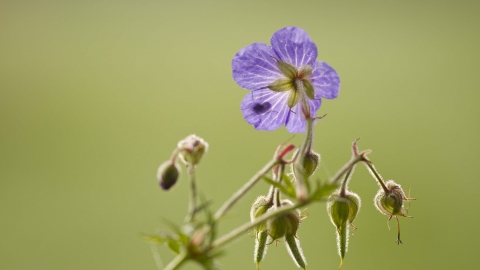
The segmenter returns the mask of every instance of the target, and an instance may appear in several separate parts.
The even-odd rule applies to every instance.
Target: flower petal
[[[251,90],[257,90],[268,86],[277,79],[284,77],[278,68],[275,59],[271,57],[276,55],[273,50],[269,45],[261,43],[254,43],[239,51],[234,57],[232,61],[233,77],[237,84],[246,89]]]
[[[315,61],[317,57],[317,48],[308,35],[303,29],[295,27],[287,27],[282,29],[281,29],[274,33],[271,39],[271,44],[275,52],[281,61],[287,62],[299,68],[305,65],[312,65]]]
[[[254,125],[255,129],[260,130],[265,130],[270,131],[276,129],[285,124],[289,109],[287,105],[288,92],[275,92],[269,89],[263,89],[261,90],[253,91],[245,96],[243,100],[242,99],[241,109],[245,119],[248,123]]]
[[[323,62],[316,61],[313,66],[313,70],[312,75],[310,79],[315,89],[315,98],[322,98],[333,99],[337,97],[339,93],[340,84],[340,80],[338,75],[336,71],[331,67],[327,63]]]
[[[287,130],[291,133],[300,133],[305,132],[306,128],[306,121],[303,114],[302,109],[301,111],[302,102],[299,102],[298,104],[293,107],[286,120],[286,126]],[[310,106],[311,112],[311,117],[316,117],[316,111],[320,108],[321,102],[320,98],[316,100],[308,100],[309,103],[311,107]]]

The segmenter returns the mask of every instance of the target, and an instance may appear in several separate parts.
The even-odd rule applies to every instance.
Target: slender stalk
[[[303,141],[300,147],[294,164],[294,168],[297,186],[297,196],[299,200],[305,200],[308,194],[307,185],[307,180],[305,176],[305,171],[303,166],[306,152],[308,151],[312,144],[313,138],[313,119],[308,115],[306,115],[306,133]]]
[[[190,186],[190,195],[188,216],[187,216],[185,221],[188,223],[194,220],[195,215],[197,206],[197,189],[195,173],[195,168],[193,165],[190,171],[189,170]]]
[[[177,269],[188,259],[187,255],[188,254],[182,253],[178,255],[162,270],[173,270]]]
[[[281,183],[284,170],[284,166],[283,164],[278,166],[278,170],[274,180],[278,183]],[[281,206],[280,197],[280,193],[278,189],[274,187],[274,205],[275,207],[279,207]]]
[[[345,197],[348,185],[349,179],[350,181],[350,176],[352,175],[355,166],[353,165],[346,173],[341,185],[340,193],[340,197]]]
[[[269,171],[278,163],[277,159],[273,159],[268,163],[259,171],[242,187],[231,197],[229,198],[215,214],[214,219],[217,220],[221,218],[232,206],[252,188],[262,177],[265,174]]]
[[[366,159],[368,160],[364,160],[364,162],[368,169],[371,174],[372,174],[384,191],[386,193],[390,192],[389,191],[389,190],[386,186],[382,178],[373,165],[373,164],[370,160]]]
[[[331,180],[331,181],[329,182],[334,183],[338,182],[341,178],[341,176],[345,174],[347,172],[358,162],[363,160],[364,159],[364,155],[368,153],[368,151],[364,151],[359,154],[360,155],[354,156],[337,172]]]

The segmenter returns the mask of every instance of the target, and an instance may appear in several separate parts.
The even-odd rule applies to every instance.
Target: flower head
[[[241,104],[241,109],[245,119],[248,123],[254,125],[255,129],[271,131],[285,124],[288,131],[292,133],[304,132],[306,125],[305,120],[306,116],[314,117],[321,104],[321,98],[332,99],[338,97],[340,81],[336,71],[324,62],[316,61],[317,55],[317,48],[308,35],[303,29],[295,27],[286,27],[275,32],[271,39],[271,46],[261,43],[254,43],[240,50],[234,57],[232,61],[233,77],[237,84],[246,89],[253,91],[246,95]]]

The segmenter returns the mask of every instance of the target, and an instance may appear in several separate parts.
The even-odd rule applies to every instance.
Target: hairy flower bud
[[[393,216],[402,216],[406,217],[405,209],[402,201],[407,200],[407,199],[400,185],[396,184],[393,180],[390,180],[385,183],[385,185],[388,189],[387,193],[381,188],[377,193],[374,199],[375,205],[378,210],[382,213],[386,215]]]
[[[292,210],[292,211],[278,215],[268,220],[267,221],[267,230],[270,237],[274,240],[284,237],[287,233],[295,236],[300,223],[300,212],[297,210]],[[282,200],[281,207],[290,206],[294,204],[288,200]],[[275,210],[274,206],[267,211],[273,211]]]
[[[274,204],[271,202],[269,202],[265,196],[259,196],[252,205],[250,213],[250,217],[252,222],[257,218],[267,212],[267,210]],[[256,234],[264,229],[265,229],[265,223],[263,223],[258,225],[255,229],[255,234]]]
[[[341,263],[339,269],[342,267],[344,258],[348,248],[348,241],[349,225],[354,226],[351,224],[356,217],[359,211],[361,204],[360,197],[356,194],[345,190],[345,194],[337,193],[331,195],[327,204],[327,211],[330,217],[331,221],[336,228],[337,234],[337,245],[339,254],[341,258]]]
[[[375,205],[378,210],[383,214],[389,216],[389,221],[393,216],[397,220],[398,230],[397,238],[396,242],[399,244],[403,243],[400,238],[400,224],[398,216],[404,216],[402,217],[412,218],[406,215],[406,211],[404,207],[404,201],[416,200],[413,198],[407,198],[404,193],[400,185],[396,184],[393,180],[388,180],[385,184],[377,193],[374,199]]]
[[[176,182],[178,178],[180,173],[180,169],[177,163],[171,161],[167,161],[160,165],[157,172],[157,177],[159,185],[165,190],[169,190]]]
[[[177,147],[180,152],[180,158],[186,165],[190,165],[194,166],[198,164],[201,159],[208,149],[208,143],[201,138],[193,134],[188,136],[183,140],[179,142]]]
[[[343,224],[347,222],[351,224],[356,217],[359,211],[361,204],[360,198],[357,194],[347,191],[344,197],[337,194],[339,193],[331,195],[327,204],[327,210],[330,217],[332,223],[338,228]]]
[[[317,168],[318,168],[320,161],[320,154],[317,153],[312,150],[308,150],[305,154],[303,159],[302,170],[307,178],[313,175]],[[295,175],[296,170],[293,167],[294,166],[299,166],[294,163],[292,163],[292,169]],[[294,154],[295,157],[299,153],[299,148]]]

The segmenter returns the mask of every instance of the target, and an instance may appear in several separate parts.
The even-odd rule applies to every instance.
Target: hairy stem
[[[182,253],[178,255],[162,270],[174,270],[181,266],[187,259],[188,258],[186,254]]]
[[[197,206],[197,189],[195,173],[195,168],[193,165],[190,171],[189,170],[190,186],[190,195],[188,216],[187,216],[185,221],[188,223],[194,220],[195,215]]]
[[[382,178],[373,165],[373,163],[369,160],[367,159],[363,161],[367,167],[369,171],[372,175],[377,181],[384,191],[386,193],[390,192],[389,191],[389,190],[386,186]]]
[[[265,174],[269,171],[278,163],[277,159],[273,159],[268,163],[259,171],[241,188],[231,197],[229,198],[215,214],[214,219],[217,220],[221,218],[231,207],[253,187],[262,177]]]
[[[298,200],[302,200],[306,199],[308,192],[307,181],[305,173],[304,165],[304,161],[306,152],[310,149],[313,139],[313,119],[308,115],[306,115],[306,133],[303,141],[300,147],[293,167],[294,167],[295,177],[296,177]]]

